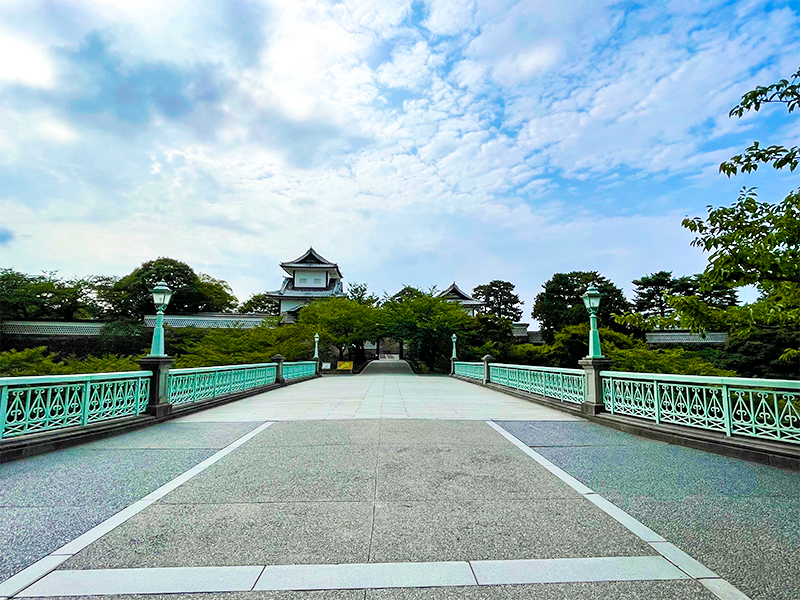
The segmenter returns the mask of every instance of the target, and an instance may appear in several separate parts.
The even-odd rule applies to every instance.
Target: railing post
[[[654,389],[655,416],[656,425],[661,423],[661,408],[660,393],[660,389],[658,381],[653,381]]]
[[[138,360],[141,370],[150,371],[152,374],[150,380],[149,400],[146,410],[147,414],[160,418],[169,414],[172,410],[172,406],[169,401],[168,390],[169,370],[174,366],[175,360],[170,357],[147,356]]]
[[[495,361],[494,357],[488,354],[483,357],[484,371],[483,383],[487,384],[491,382],[490,370],[489,363]]]
[[[723,415],[726,437],[730,437],[732,434],[732,410],[733,408],[731,403],[727,384],[723,384],[721,392],[722,393]]]
[[[83,392],[83,397],[81,407],[81,426],[85,427],[88,423],[89,405],[91,397],[91,377],[84,385]],[[66,388],[68,391],[69,387]]]
[[[8,408],[8,397],[9,395],[8,386],[0,386],[0,439],[2,439],[4,434],[6,423],[7,414]]]
[[[277,363],[276,374],[276,383],[280,384],[282,385],[285,381],[283,375],[283,364],[286,358],[279,354],[271,356],[271,361]]]
[[[599,372],[609,370],[614,362],[607,358],[593,358],[587,357],[578,361],[585,372],[585,397],[582,406],[582,413],[589,415],[596,415],[604,410],[602,383]]]

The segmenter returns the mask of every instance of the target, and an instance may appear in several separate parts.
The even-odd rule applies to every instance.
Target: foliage
[[[301,309],[298,318],[298,323],[321,335],[320,345],[334,345],[342,358],[346,350],[353,346],[355,353],[355,360],[361,363],[364,359],[364,342],[375,341],[382,337],[383,331],[380,320],[380,311],[369,304],[360,303],[349,298],[332,297],[313,302]]]
[[[458,354],[460,359],[468,361],[480,360],[484,356],[488,354],[504,360],[514,342],[512,323],[510,319],[497,317],[493,315],[484,315],[480,314],[475,317],[468,319],[464,333],[459,336],[460,348]]]
[[[601,326],[605,325],[620,329],[625,329],[612,320],[612,313],[626,313],[630,306],[622,291],[609,280],[595,271],[589,272],[576,271],[565,274],[557,273],[543,285],[544,291],[536,296],[531,316],[539,321],[542,334],[546,342],[552,343],[556,332],[564,327],[588,322],[589,316],[581,296],[591,284],[595,285],[604,296],[598,311],[598,321]]]
[[[406,286],[401,292],[385,302],[382,308],[384,319],[383,324],[385,333],[393,339],[406,341],[409,345],[411,358],[419,358],[429,371],[441,370],[446,371],[450,366],[446,364],[452,347],[451,335],[455,333],[460,337],[465,331],[471,318],[463,310],[460,306],[435,295],[435,289],[425,292]]]
[[[368,290],[368,284],[363,283],[352,282],[348,284],[347,298],[359,304],[371,306],[377,306],[380,301],[378,295],[370,294]]]
[[[48,353],[46,347],[37,347],[20,351],[12,350],[0,353],[0,376],[7,377],[51,375],[99,373],[130,371],[141,370],[134,357],[109,354],[99,357],[91,357],[83,358],[69,357],[59,362],[56,354]]]
[[[776,170],[788,166],[792,172],[798,167],[800,149],[796,146],[788,148],[776,144],[762,148],[757,140],[741,154],[733,157],[720,165],[720,171],[728,176],[735,175],[740,171],[748,173],[758,169],[759,164],[772,164]],[[791,77],[791,82],[785,79],[768,86],[759,86],[743,95],[740,103],[731,109],[729,117],[736,116],[740,118],[747,112],[751,110],[758,112],[762,104],[775,103],[785,104],[789,113],[800,107],[800,68]]]
[[[279,316],[279,303],[276,301],[270,298],[264,293],[259,294],[254,294],[239,306],[238,311],[240,313],[261,313],[273,316]]]
[[[708,277],[704,274],[674,278],[670,271],[660,271],[632,281],[635,287],[634,310],[646,318],[657,317],[663,319],[674,314],[675,310],[669,300],[669,296],[697,296],[703,302],[712,307],[725,308],[737,305],[738,299],[736,291],[728,286],[708,281]]]
[[[210,330],[197,341],[187,343],[187,353],[176,358],[176,367],[181,368],[261,363],[270,362],[273,355],[282,354],[288,361],[307,360],[311,358],[313,353],[313,331],[300,324],[285,325],[280,327],[273,327],[263,324],[257,327],[248,329],[231,328]]]
[[[49,272],[36,276],[29,275],[9,269],[0,269],[0,320],[25,319],[50,319],[69,320],[77,318],[88,318],[97,314],[99,309],[93,298],[93,286],[91,280],[85,279],[62,280],[58,278],[56,272]]]
[[[229,312],[237,303],[226,282],[203,275],[198,275],[188,264],[169,258],[159,258],[145,263],[128,275],[118,280],[107,278],[97,289],[98,297],[108,306],[107,313],[116,317],[140,320],[146,314],[152,314],[154,310],[151,292],[156,283],[163,280],[174,292],[166,312],[170,314],[189,314],[201,312]]]
[[[612,369],[618,371],[696,375],[735,376],[736,372],[729,369],[720,369],[709,360],[698,353],[679,349],[658,350],[648,349],[645,343],[630,336],[607,328],[600,328],[601,347],[604,355],[615,361]],[[588,355],[588,341],[589,325],[585,323],[574,326],[568,326],[556,333],[554,343],[550,345],[537,346],[526,344],[511,348],[509,354],[509,363],[524,364],[565,368],[579,368],[578,361]]]
[[[519,321],[522,315],[521,302],[519,296],[513,293],[515,288],[513,284],[509,282],[500,280],[492,280],[488,284],[480,285],[474,288],[473,293],[474,297],[483,301],[484,305],[482,312],[496,317]]]

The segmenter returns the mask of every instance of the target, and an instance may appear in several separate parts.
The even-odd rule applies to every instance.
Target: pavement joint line
[[[137,514],[176,488],[215,463],[219,460],[275,423],[269,421],[262,424],[185,472],[110,517],[11,577],[0,583],[0,598],[13,596],[17,594],[48,575],[62,563]],[[180,481],[177,485],[172,485],[176,481]]]
[[[548,470],[568,485],[583,495],[585,499],[591,502],[631,531],[672,564],[693,579],[699,580],[708,590],[722,600],[750,600],[750,598],[726,580],[720,577],[701,563],[669,542],[664,538],[627,513],[562,470],[558,467]],[[495,422],[487,419],[487,424],[529,456],[547,469],[547,464],[555,465]],[[661,544],[670,544],[662,547]]]
[[[66,570],[52,571],[21,592],[17,597],[34,597],[248,591],[289,591],[447,587],[619,581],[645,581],[690,580],[689,576],[661,555],[517,560],[494,560],[388,563],[366,563],[279,565],[265,565]],[[722,597],[726,600],[746,600],[746,595]],[[717,589],[739,592],[729,584]],[[714,582],[725,581],[720,579],[710,579]]]

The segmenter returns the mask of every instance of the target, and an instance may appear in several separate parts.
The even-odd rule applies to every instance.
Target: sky
[[[2,0],[0,8],[0,266],[26,272],[57,271],[60,276],[125,275],[144,262],[163,255],[189,263],[195,270],[228,281],[239,299],[281,286],[280,263],[300,256],[310,246],[342,268],[346,282],[367,282],[378,295],[409,285],[445,288],[454,281],[466,291],[496,278],[515,283],[529,321],[533,298],[553,273],[597,269],[631,295],[633,279],[662,269],[684,276],[702,271],[707,261],[680,220],[735,201],[742,186],[757,186],[761,200],[777,202],[797,183],[797,175],[766,170],[729,179],[718,172],[719,164],[755,141],[795,145],[800,134],[800,119],[773,105],[738,120],[727,115],[745,91],[788,77],[800,67],[800,2],[693,0],[636,3],[601,0],[540,0],[484,2],[479,0],[249,1]]]

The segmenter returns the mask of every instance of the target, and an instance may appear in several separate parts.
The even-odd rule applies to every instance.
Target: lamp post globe
[[[164,346],[164,333],[163,324],[164,312],[171,299],[173,292],[164,281],[159,281],[151,291],[157,314],[156,326],[155,326],[152,339],[150,356],[154,356],[161,357],[166,356]]]
[[[589,358],[603,358],[597,326],[597,313],[602,298],[605,294],[602,293],[592,284],[581,297],[590,316],[589,349]]]

